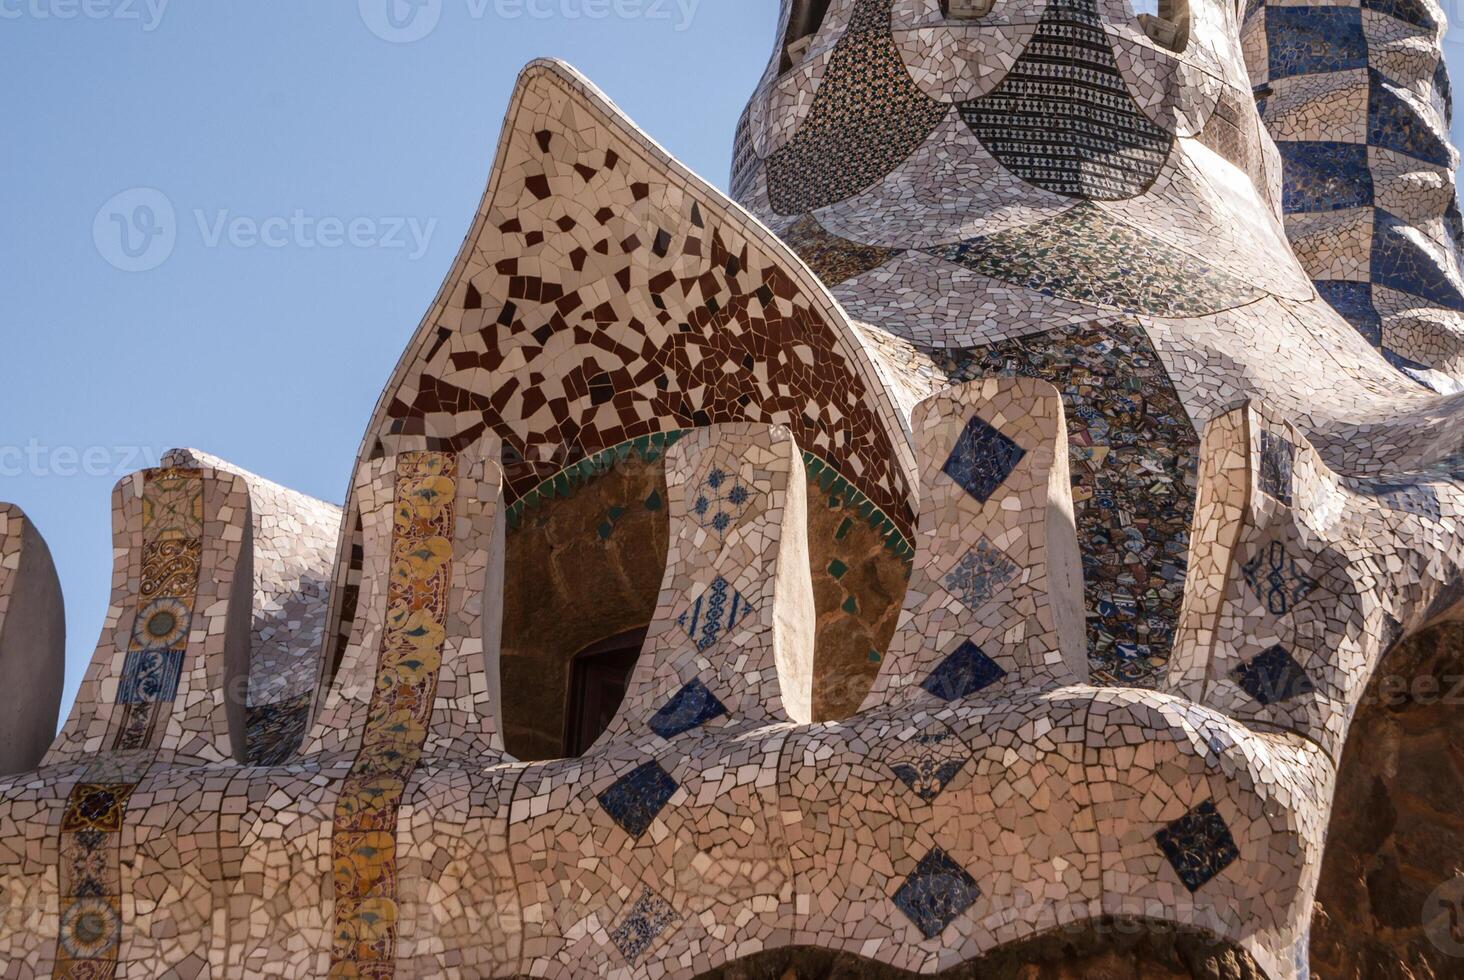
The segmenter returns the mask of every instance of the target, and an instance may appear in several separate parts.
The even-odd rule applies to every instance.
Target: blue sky
[[[0,268],[5,276],[0,293],[0,497],[23,506],[49,541],[65,588],[68,628],[66,710],[99,636],[110,578],[110,488],[175,445],[201,448],[303,492],[339,503],[374,400],[457,251],[484,186],[514,77],[533,56],[559,56],[582,70],[649,133],[704,177],[725,188],[734,123],[771,50],[777,0],[424,0],[415,20],[388,20],[383,0],[0,0],[0,161]],[[110,215],[133,215],[125,244]],[[149,235],[148,216],[173,237]]]

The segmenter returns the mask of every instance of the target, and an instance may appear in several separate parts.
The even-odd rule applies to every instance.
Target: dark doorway
[[[571,664],[564,744],[565,757],[581,756],[608,727],[625,696],[631,674],[645,640],[646,629],[636,629],[596,643],[578,653]]]

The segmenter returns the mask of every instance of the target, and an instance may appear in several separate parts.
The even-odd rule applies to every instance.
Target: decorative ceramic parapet
[[[363,530],[361,614],[297,766],[257,771],[236,781],[248,804],[220,811],[220,838],[239,842],[241,860],[224,864],[233,928],[252,937],[251,968],[308,974],[373,969],[396,962],[399,942],[411,947],[426,920],[434,931],[449,924],[419,904],[442,892],[426,885],[412,891],[397,887],[405,868],[415,869],[406,881],[451,883],[453,853],[472,868],[485,858],[481,837],[450,833],[444,820],[440,836],[422,826],[429,802],[455,812],[460,831],[468,819],[464,769],[476,769],[502,756],[495,698],[503,548],[502,474],[496,458],[475,447],[460,453],[408,453],[375,460],[362,467],[355,489]],[[451,920],[483,934],[484,920],[469,910]],[[333,869],[323,906],[315,873],[324,866]],[[452,848],[466,838],[476,853]]]
[[[123,480],[114,492],[114,567],[112,600],[102,636],[69,717],[37,772],[12,777],[4,787],[5,808],[0,823],[12,843],[0,857],[0,877],[12,915],[30,926],[0,930],[0,958],[53,970],[62,977],[115,972],[123,954],[123,909],[144,907],[152,898],[140,869],[145,862],[147,832],[138,829],[170,799],[145,785],[150,774],[166,780],[171,767],[230,763],[244,751],[243,691],[247,683],[252,576],[249,499],[241,481],[227,472],[197,468],[148,470]]]
[[[525,955],[577,963],[576,970],[604,974],[626,959],[639,960],[673,916],[687,927],[686,941],[700,959],[716,955],[716,929],[694,919],[717,911],[723,884],[733,905],[747,910],[744,932],[768,942],[780,934],[791,870],[776,848],[777,830],[768,820],[775,808],[776,748],[788,723],[810,722],[813,660],[813,600],[806,540],[806,485],[801,454],[786,428],[730,423],[692,431],[666,453],[670,544],[660,601],[627,694],[607,732],[583,758],[528,767],[516,784],[509,851],[517,866]],[[621,883],[606,907],[567,908],[554,898],[564,890],[594,889],[608,872]],[[695,849],[686,845],[711,828],[723,828]],[[602,862],[616,853],[613,869]]]
[[[806,539],[806,486],[801,455],[787,430],[743,423],[730,423],[693,431],[666,452],[671,540],[660,600],[627,694],[606,736],[642,739],[651,733],[665,741],[717,718],[738,722],[810,721],[813,662],[813,611]]]
[[[216,762],[242,755],[243,697],[237,697],[247,683],[252,572],[252,540],[249,497],[242,480],[230,472],[201,468],[148,470],[124,479],[113,492],[114,564],[112,598],[100,640],[67,721],[43,762],[48,767],[74,763],[97,765],[109,759],[138,776],[156,759]]]
[[[0,774],[18,773],[36,767],[54,736],[62,692],[65,652],[65,619],[61,588],[47,544],[19,507],[0,503],[0,669],[4,670],[8,685],[7,707],[0,715]]]
[[[251,764],[264,765],[280,763],[298,749],[306,733],[321,671],[320,659],[328,608],[330,575],[341,524],[340,508],[273,483],[216,457],[193,449],[174,449],[164,455],[163,466],[207,467],[236,474],[246,485],[251,503],[254,577],[249,680],[246,707],[246,757]]]
[[[1246,4],[1242,44],[1260,112],[1281,153],[1286,231],[1320,294],[1397,367],[1424,383],[1451,393],[1464,369],[1464,286],[1458,251],[1464,232],[1454,186],[1458,155],[1449,142],[1453,97],[1445,56],[1446,11],[1437,0],[1360,4],[1352,0],[1252,0]]]
[[[1459,595],[1458,496],[1429,472],[1347,479],[1332,471],[1302,433],[1251,404],[1213,420],[1205,433],[1186,599],[1167,688],[1263,729],[1291,731],[1317,742],[1339,763],[1348,724],[1384,655],[1403,636],[1456,611]]]
[[[1054,387],[1036,380],[990,378],[945,391],[918,406],[913,424],[921,475],[917,554],[899,626],[865,708],[882,704],[922,688],[934,706],[993,686],[1049,688],[1087,678],[1081,565],[1074,523],[1062,400]]]

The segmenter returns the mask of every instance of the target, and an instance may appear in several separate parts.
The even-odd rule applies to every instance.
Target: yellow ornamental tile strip
[[[406,453],[398,459],[387,611],[374,688],[362,744],[336,804],[332,848],[336,918],[332,954],[331,977],[390,977],[395,975],[398,907],[396,844],[397,813],[407,783],[423,752],[442,659],[451,571],[457,460],[451,453]]]

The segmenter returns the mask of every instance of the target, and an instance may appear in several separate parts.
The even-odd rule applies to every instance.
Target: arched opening
[[[576,655],[571,661],[563,747],[564,756],[569,757],[583,755],[608,728],[624,698],[647,632],[644,628],[631,630],[591,645]]]
[[[1096,920],[1081,920],[1034,937],[1004,944],[978,958],[933,974],[918,974],[853,954],[808,947],[791,947],[755,953],[699,975],[696,980],[746,980],[753,977],[786,980],[929,980],[982,980],[1023,977],[1035,980],[1066,980],[1083,977],[1111,980],[1247,980],[1265,975],[1246,951],[1219,940],[1201,930],[1164,921],[1131,917],[1106,917]]]
[[[1400,643],[1384,657],[1355,714],[1341,760],[1321,871],[1311,935],[1312,968],[1319,976],[1458,976],[1464,953],[1464,809],[1464,714],[1458,703],[1464,696],[1464,624],[1445,624]]]
[[[543,761],[581,755],[613,717],[656,607],[666,562],[669,530],[664,452],[669,437],[653,436],[619,446],[577,463],[518,501],[509,509],[505,562],[503,624],[499,660],[502,732],[507,752],[522,761]]]
[[[821,26],[833,0],[794,0],[782,46],[782,61],[779,74],[785,73],[801,62]]]
[[[1132,0],[1137,19],[1147,36],[1157,44],[1176,52],[1181,52],[1187,47],[1191,24],[1190,0]]]

